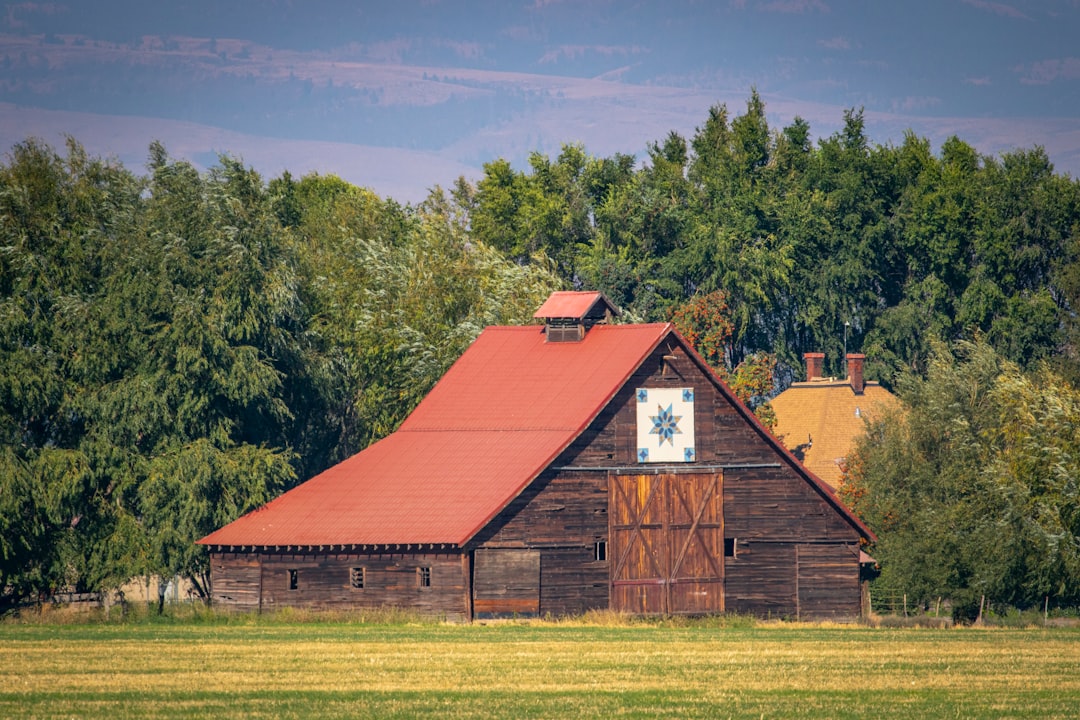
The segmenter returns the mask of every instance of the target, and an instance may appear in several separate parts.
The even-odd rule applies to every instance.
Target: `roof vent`
[[[553,293],[534,314],[534,318],[545,319],[546,342],[577,342],[582,340],[593,325],[607,323],[620,312],[601,292],[589,291],[566,291]]]

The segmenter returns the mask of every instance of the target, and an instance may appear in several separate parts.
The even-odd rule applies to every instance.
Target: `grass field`
[[[777,623],[645,623],[590,622],[453,625],[424,622],[289,621],[250,618],[214,621],[183,620],[125,623],[34,624],[0,623],[0,718],[92,717],[629,718],[677,717],[682,718],[1072,718],[1080,716],[1080,629],[893,629]]]

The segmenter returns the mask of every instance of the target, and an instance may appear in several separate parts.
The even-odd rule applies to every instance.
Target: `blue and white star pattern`
[[[693,462],[696,458],[694,442],[694,392],[692,388],[638,388],[635,393],[637,408],[637,459],[639,463],[672,462]]]
[[[674,435],[683,433],[679,426],[679,422],[684,418],[673,414],[673,406],[669,404],[666,408],[659,406],[657,408],[657,415],[649,417],[653,424],[649,432],[658,436],[660,445],[663,446],[665,442],[673,446],[674,444]]]

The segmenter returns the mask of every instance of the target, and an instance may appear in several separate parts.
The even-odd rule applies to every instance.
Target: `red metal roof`
[[[546,343],[542,326],[487,328],[456,362],[395,433],[199,541],[205,545],[264,546],[362,544],[381,545],[428,543],[462,545],[478,532],[552,462],[583,431],[668,333],[678,337],[701,370],[714,378],[744,419],[868,540],[875,535],[839,500],[833,489],[805,468],[724,385],[670,324],[594,326],[580,342]]]
[[[592,291],[559,291],[551,294],[548,298],[534,314],[534,318],[582,318],[599,302],[606,304],[613,312],[617,312],[614,307],[600,292]]]
[[[546,343],[541,326],[487,328],[459,359],[395,433],[199,541],[208,545],[299,545],[449,543],[461,546],[519,493],[582,432],[672,327],[668,324],[594,326],[580,343]]]

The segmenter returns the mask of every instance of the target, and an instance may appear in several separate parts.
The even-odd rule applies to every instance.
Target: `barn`
[[[612,324],[616,310],[600,292],[554,293],[536,313],[540,325],[486,328],[395,433],[198,541],[209,548],[214,605],[256,611],[287,607],[338,609],[395,606],[457,620],[491,617],[565,615],[603,608],[638,614],[703,614],[729,611],[787,617],[849,617],[861,614],[860,546],[874,535],[741,404],[670,324]]]

